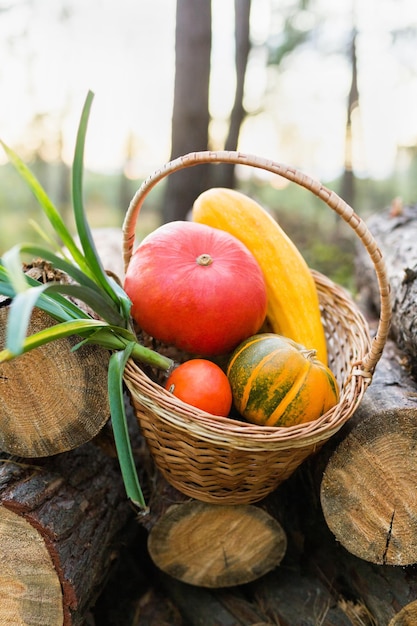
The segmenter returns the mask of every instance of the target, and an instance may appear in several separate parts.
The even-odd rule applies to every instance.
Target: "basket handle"
[[[356,364],[355,373],[371,374],[380,358],[388,335],[392,311],[390,295],[390,286],[382,253],[363,220],[358,216],[350,206],[335,193],[317,181],[293,167],[257,156],[233,151],[203,151],[190,153],[170,161],[150,175],[142,184],[134,196],[128,208],[123,225],[123,255],[125,271],[129,263],[134,247],[136,223],[142,205],[146,196],[155,185],[170,174],[185,168],[205,163],[226,163],[241,164],[269,171],[287,179],[307,189],[322,200],[345,221],[354,231],[361,241],[368,253],[374,266],[378,282],[380,298],[380,316],[377,329],[368,352],[363,358],[361,364]]]

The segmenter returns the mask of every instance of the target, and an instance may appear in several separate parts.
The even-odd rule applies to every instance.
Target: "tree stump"
[[[27,626],[38,624],[50,626],[82,626],[86,612],[102,589],[111,567],[117,557],[119,548],[129,537],[127,530],[134,513],[126,497],[117,460],[108,456],[92,442],[54,458],[37,460],[30,463],[3,456],[0,463],[0,556],[2,565],[0,576],[0,623]]]
[[[39,347],[8,362],[0,363],[0,449],[9,453],[28,458],[48,456],[70,450],[93,439],[109,419],[109,409],[107,391],[107,371],[109,356],[107,351],[96,346],[83,345],[73,352],[72,348],[81,340],[76,337],[67,337]],[[55,323],[47,314],[38,309],[34,309],[29,328],[29,335]],[[4,347],[7,318],[9,307],[3,305],[0,309],[0,346]]]
[[[394,345],[390,342],[377,366],[372,383],[366,392],[359,408],[339,434],[338,443],[327,464],[321,485],[321,502],[326,522],[340,543],[354,555],[377,564],[405,565],[417,563],[417,496],[415,488],[417,480],[417,450],[415,444],[417,437],[417,386],[404,365],[404,357]]]

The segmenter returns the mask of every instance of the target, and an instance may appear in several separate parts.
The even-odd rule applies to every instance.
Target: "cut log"
[[[355,556],[345,549],[335,538],[327,526],[320,510],[313,509],[308,522],[304,523],[303,538],[303,548],[297,559],[313,577],[318,577],[334,597],[338,599],[338,605],[351,617],[353,624],[380,625],[387,625],[399,611],[417,597],[417,580],[415,566],[405,567],[396,567],[388,565],[378,565]]]
[[[55,569],[50,555],[43,539],[36,529],[23,517],[17,515],[3,506],[0,506],[0,551],[2,567],[0,578],[0,624],[32,624],[34,615],[41,617],[41,623],[46,623],[51,626],[61,626],[63,622],[63,609],[61,587],[59,577]],[[39,608],[39,598],[43,598],[42,604]]]
[[[251,590],[257,589],[256,597],[270,597],[284,595],[281,585],[288,586],[286,611],[296,611],[301,602],[296,600],[299,589],[311,587],[309,593],[304,594],[305,599],[315,595],[323,609],[327,605],[335,610],[337,617],[330,610],[326,619],[341,619],[339,610],[347,616],[355,626],[387,625],[397,612],[417,597],[417,572],[415,566],[401,567],[374,564],[357,557],[344,548],[329,529],[324,518],[319,496],[320,479],[328,457],[333,452],[330,440],[316,456],[312,457],[295,472],[293,476],[268,497],[267,509],[278,518],[286,533],[288,542],[286,555],[279,568],[250,585]],[[311,620],[314,615],[314,602],[305,618]],[[282,623],[293,623],[290,619],[286,622],[282,611]]]
[[[390,342],[376,368],[373,381],[366,393],[358,410],[336,437],[338,445],[331,455],[326,467],[321,485],[321,503],[327,524],[337,539],[347,550],[365,560],[378,564],[405,565],[417,563],[417,496],[415,488],[417,477],[417,386],[404,365],[404,355]]]
[[[81,340],[75,337],[68,337],[35,349],[10,361],[0,364],[0,450],[27,458],[44,457],[70,450],[93,439],[109,419],[109,409],[107,391],[107,370],[109,355],[107,351],[96,346],[83,345],[73,352],[72,348]],[[47,314],[38,309],[34,309],[29,328],[29,335],[55,323]],[[3,305],[0,309],[0,346],[4,347],[7,318],[9,307]]]
[[[236,586],[254,580],[274,568],[281,562],[286,550],[286,536],[280,524],[262,508],[254,505],[220,505],[200,502],[186,497],[168,484],[158,473],[150,503],[150,514],[144,521],[149,531],[148,547],[151,558],[160,570],[183,582],[208,588]]]
[[[417,356],[417,248],[416,244],[417,236],[417,205],[401,207],[397,210],[387,210],[372,216],[367,221],[370,230],[375,238],[384,257],[392,293],[393,314],[391,327],[394,340],[403,351],[412,357]],[[358,250],[357,263],[357,284],[364,307],[379,314],[379,293],[375,273],[372,268],[370,260],[363,247]]]
[[[0,556],[1,562],[0,585],[0,624],[17,624],[24,626],[39,624],[51,626],[82,626],[87,610],[102,589],[122,543],[128,540],[130,522],[137,528],[133,509],[128,503],[117,460],[108,456],[92,442],[59,456],[30,463],[4,458],[0,462]]]
[[[102,626],[144,626],[177,623],[175,609],[170,623],[169,616],[175,606],[183,619],[178,621],[178,626],[251,626],[263,624],[304,624],[367,626],[386,625],[398,612],[417,597],[417,575],[414,567],[403,568],[369,563],[352,555],[338,543],[324,521],[318,496],[316,474],[321,475],[322,448],[318,456],[310,458],[304,465],[261,504],[270,515],[277,518],[284,529],[288,540],[287,551],[281,563],[270,572],[245,585],[225,588],[206,588],[182,582],[160,571],[150,563],[147,580],[150,587],[144,596],[142,572],[136,573],[137,584],[132,578],[133,568],[124,573],[126,584],[137,588],[135,620],[120,619],[127,600],[120,601],[118,587],[121,583],[126,562],[122,560],[120,569],[110,581],[104,594],[108,597],[106,606],[113,606],[119,602],[119,611],[112,620],[103,620],[103,613],[99,614],[96,623]],[[143,525],[156,523],[152,516],[163,516],[163,510],[157,510],[156,505],[151,507],[151,515],[142,520]],[[159,610],[153,611],[152,606],[159,596]],[[175,500],[175,492],[171,492],[174,496],[174,507],[181,503]],[[142,568],[144,561],[136,560]]]
[[[153,528],[149,537],[148,548],[153,561],[163,571],[178,579],[191,584],[207,587],[219,587],[234,586],[252,581],[275,567],[281,560],[285,552],[286,543],[285,535],[277,522],[261,509],[251,505],[213,505],[193,500],[186,503],[172,506]]]

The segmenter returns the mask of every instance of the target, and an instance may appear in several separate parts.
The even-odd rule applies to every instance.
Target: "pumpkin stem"
[[[316,357],[317,353],[317,350],[315,349],[304,349],[300,351],[303,356],[308,360],[312,360]]]
[[[213,263],[213,259],[212,258],[209,254],[204,253],[200,255],[199,255],[196,260],[197,264],[201,265],[202,266],[208,266],[212,264]]]

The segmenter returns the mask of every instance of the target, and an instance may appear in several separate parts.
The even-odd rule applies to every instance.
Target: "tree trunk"
[[[341,197],[351,206],[355,206],[355,180],[353,168],[353,138],[352,117],[353,111],[359,107],[359,91],[358,86],[357,63],[356,45],[357,33],[353,30],[350,51],[351,77],[351,83],[348,97],[347,108],[347,115],[345,133],[345,149],[344,170],[341,183]]]
[[[208,149],[209,106],[209,88],[211,41],[211,0],[177,0],[175,53],[176,57],[173,115],[172,119],[171,158],[175,158],[185,153]],[[195,168],[187,168],[168,177],[162,212],[163,221],[183,220],[191,209],[195,198],[207,187],[208,166],[204,165]]]
[[[92,605],[103,586],[120,547],[128,538],[127,527],[133,516],[133,510],[127,500],[117,460],[108,456],[96,445],[89,443],[70,452],[51,458],[28,463],[3,456],[0,466],[0,552],[2,566],[0,592],[0,623],[25,625],[39,624],[51,626],[82,626],[88,608]]]
[[[250,43],[250,20],[251,0],[235,0],[235,56],[236,78],[236,86],[234,102],[230,118],[229,129],[225,144],[225,150],[233,151],[237,149],[241,126],[246,116],[246,112],[243,103],[246,71],[251,44]],[[213,170],[213,181],[216,186],[231,188],[235,188],[235,165],[221,163]]]
[[[416,436],[417,386],[412,375],[415,371],[415,358],[417,344],[412,331],[416,316],[413,270],[416,264],[415,239],[417,232],[417,213],[415,209],[394,207],[391,211],[378,214],[367,220],[384,257],[392,290],[393,308],[392,336],[405,353],[399,352],[392,344],[388,344],[374,374],[374,379],[365,396],[359,409],[343,431],[348,433],[329,461],[322,484],[322,503],[328,524],[343,545],[362,558],[377,563],[404,564],[417,562],[417,544],[413,536],[417,522],[415,495],[415,480],[417,473],[417,460],[413,443]],[[358,284],[362,301],[370,314],[379,313],[379,292],[374,273],[361,250],[358,256]]]

